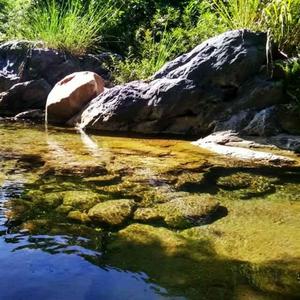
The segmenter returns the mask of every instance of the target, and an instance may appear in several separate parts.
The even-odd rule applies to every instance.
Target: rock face
[[[77,72],[67,76],[56,84],[48,96],[46,107],[46,114],[49,122],[54,123],[63,123],[67,122],[70,118],[80,111],[88,102],[100,94],[104,91],[104,82],[102,78],[95,73],[91,72]]]
[[[98,56],[88,55],[77,57],[72,56],[66,53],[45,48],[41,45],[35,44],[25,41],[12,41],[0,45],[0,94],[0,116],[13,116],[20,112],[32,109],[44,108],[45,106],[48,94],[53,86],[64,77],[72,73],[82,71],[89,71],[94,72],[101,76],[105,80],[109,81],[110,77],[110,73],[102,66],[111,60],[109,54],[104,53]]]
[[[261,74],[261,68],[266,62],[266,33],[255,33],[245,30],[237,30],[224,33],[201,44],[189,53],[183,55],[166,65],[154,75],[150,82],[137,81],[115,87],[106,91],[91,102],[77,117],[72,119],[72,124],[79,123],[82,128],[89,128],[98,130],[187,135],[204,135],[213,131],[218,124],[227,120],[232,116],[246,110],[253,111],[262,110],[280,102],[282,98],[283,89],[281,83],[269,79],[266,75]]]
[[[51,89],[51,86],[43,79],[38,79],[40,80],[35,80],[18,83],[14,85],[8,90],[0,94],[0,110],[4,115],[9,116],[13,116],[19,113],[26,111],[30,109],[40,109],[44,108],[44,104]]]

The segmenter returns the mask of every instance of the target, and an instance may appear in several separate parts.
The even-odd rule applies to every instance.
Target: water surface
[[[88,135],[70,130],[51,128],[45,133],[44,127],[2,123],[0,127],[1,148],[0,153],[0,299],[195,299],[297,299],[300,295],[300,204],[300,169],[297,165],[287,168],[277,168],[253,165],[227,160],[183,141],[100,136]],[[189,220],[183,227],[152,219],[136,220],[133,215],[117,227],[84,219],[90,208],[98,202],[122,199],[134,200],[138,208],[150,209],[177,199],[206,196],[218,202],[219,208],[207,218]]]

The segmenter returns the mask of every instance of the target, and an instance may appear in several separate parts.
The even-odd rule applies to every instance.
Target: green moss
[[[87,210],[94,206],[98,203],[102,201],[102,199],[101,195],[90,191],[69,191],[64,193],[63,201],[63,205],[65,206],[69,206],[73,208],[83,210]]]
[[[89,217],[86,213],[83,213],[79,211],[71,211],[69,212],[67,217],[72,220],[78,221],[82,223],[87,223],[91,221]]]
[[[125,221],[129,219],[133,213],[133,211],[136,205],[134,201],[125,199],[125,200],[119,199],[121,200],[116,200],[108,201],[98,204],[90,209],[88,214],[89,218],[96,222],[103,223],[113,226],[117,226],[122,225]]]

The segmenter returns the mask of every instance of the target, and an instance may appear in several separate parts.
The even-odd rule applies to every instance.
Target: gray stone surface
[[[224,33],[203,43],[190,52],[179,57],[166,65],[154,75],[150,82],[137,81],[115,87],[108,90],[93,100],[80,114],[69,121],[73,126],[78,122],[81,128],[110,131],[115,131],[163,134],[192,135],[201,136],[211,133],[219,125],[232,117],[245,111],[253,111],[250,121],[255,112],[281,102],[284,88],[280,82],[271,80],[260,73],[261,67],[266,61],[266,33],[255,33],[245,30],[237,30]],[[237,122],[236,126],[240,126]]]

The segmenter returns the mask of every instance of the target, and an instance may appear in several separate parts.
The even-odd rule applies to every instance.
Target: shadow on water
[[[264,197],[276,193],[277,191],[276,187],[288,184],[300,184],[300,167],[290,167],[280,168],[263,166],[259,168],[243,167],[211,167],[205,170],[203,177],[199,182],[185,182],[178,188],[182,191],[197,193],[208,193],[214,195],[218,194],[222,190],[229,191],[233,191],[245,189],[249,189],[249,191],[245,191],[244,195],[240,197],[240,199],[249,200],[253,198]],[[251,177],[254,182],[259,177],[264,185],[265,184],[264,188],[259,188],[251,190],[250,188],[253,183],[251,181]],[[221,180],[227,178],[229,180]]]

